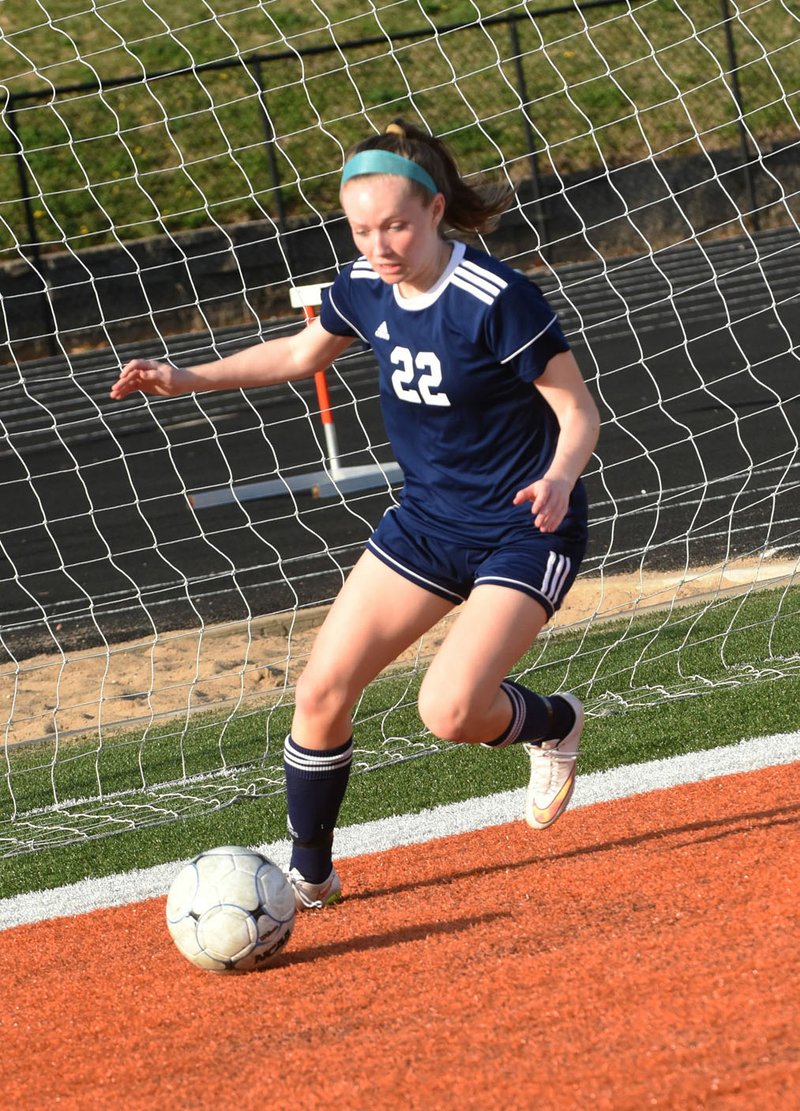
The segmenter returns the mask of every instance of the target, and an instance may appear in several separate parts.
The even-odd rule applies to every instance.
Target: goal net
[[[290,719],[294,685],[325,610],[402,481],[382,426],[370,351],[356,348],[314,380],[282,388],[113,403],[107,393],[122,364],[135,355],[199,363],[300,327],[354,249],[337,203],[345,149],[401,114],[446,139],[468,174],[515,184],[516,204],[482,246],[537,281],[557,310],[603,416],[603,432],[586,477],[593,512],[589,554],[568,603],[519,671],[525,682],[575,689],[591,714],[618,712],[796,672],[798,514],[799,18],[783,0],[655,0],[557,5],[519,2],[158,0],[6,0],[0,11],[0,176],[1,390],[0,691],[4,729],[0,845],[6,855],[164,821],[282,788],[280,747]],[[414,712],[418,678],[445,629],[436,629],[369,688],[356,708],[357,767],[364,770],[437,750]],[[765,583],[774,587],[769,617],[753,601]]]

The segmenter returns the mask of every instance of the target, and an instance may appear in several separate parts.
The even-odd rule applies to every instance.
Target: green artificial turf
[[[589,713],[580,766],[581,774],[733,743],[747,737],[797,730],[800,701],[800,672],[796,650],[800,591],[760,591],[743,598],[723,599],[709,607],[691,606],[597,627],[584,634],[556,635],[534,649],[522,666],[526,683],[544,691],[569,687],[585,698]],[[526,758],[519,748],[496,753],[480,748],[445,746],[433,754],[382,767],[384,733],[421,739],[421,726],[408,687],[407,675],[376,683],[362,707],[358,744],[374,769],[353,775],[339,823],[345,825],[406,813],[521,786],[527,781]],[[184,858],[215,844],[269,842],[285,836],[285,802],[279,786],[265,797],[241,797],[231,805],[208,804],[207,813],[171,820],[162,813],[151,826],[27,852],[16,850],[4,860],[0,877],[0,897]],[[172,777],[181,762],[189,771],[207,770],[219,754],[220,725],[209,721],[185,735],[168,726],[142,744],[141,738],[121,737],[97,758],[95,739],[74,745],[65,769],[54,772],[43,749],[20,752],[4,785],[2,833],[24,824],[24,814],[9,822],[10,783],[17,784],[13,797],[34,806],[52,801],[51,778],[58,778],[65,799],[97,794],[96,768],[101,767],[106,791],[141,785],[141,766],[154,777]],[[247,715],[224,728],[226,754],[257,760],[264,752],[265,712]],[[280,745],[274,744],[288,726],[290,707],[281,707],[270,724],[272,753],[266,762],[276,784],[280,783]],[[405,696],[399,709],[388,711],[399,691]]]

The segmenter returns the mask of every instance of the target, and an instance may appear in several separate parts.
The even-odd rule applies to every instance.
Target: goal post
[[[559,315],[603,418],[600,443],[585,475],[592,509],[590,551],[567,603],[520,669],[522,681],[574,688],[591,714],[626,713],[734,685],[796,675],[800,455],[798,264],[800,260],[799,18],[785,0],[531,3],[236,4],[223,0],[67,5],[0,5],[0,485],[0,666],[4,775],[0,798],[0,853],[16,853],[170,820],[282,788],[279,755],[297,681],[322,616],[403,480],[383,428],[374,359],[358,343],[313,379],[273,388],[110,402],[108,391],[122,364],[137,354],[197,364],[301,327],[317,310],[323,289],[355,252],[338,203],[338,182],[348,146],[402,114],[445,139],[472,180],[510,181],[516,200],[494,234],[473,240],[539,283]],[[416,716],[415,691],[442,629],[416,645],[367,691],[356,710],[356,768],[364,770],[439,750]],[[769,619],[753,602],[765,584],[775,588]]]

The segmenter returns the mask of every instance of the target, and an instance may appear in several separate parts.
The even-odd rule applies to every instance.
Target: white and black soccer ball
[[[294,926],[295,902],[293,890],[280,868],[268,858],[252,850],[237,846],[222,846],[203,852],[182,868],[171,884],[166,905],[167,925],[176,946],[194,965],[218,972],[244,972],[267,968],[288,942]]]

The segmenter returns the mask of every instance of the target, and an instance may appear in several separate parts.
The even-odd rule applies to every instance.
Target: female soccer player
[[[433,734],[449,741],[501,748],[522,742],[531,760],[525,819],[537,830],[550,826],[566,808],[573,790],[584,709],[571,693],[540,696],[506,676],[559,607],[577,572],[587,544],[587,504],[580,476],[598,440],[598,413],[552,309],[532,281],[489,255],[442,234],[445,228],[464,233],[489,231],[512,201],[511,190],[482,191],[463,180],[447,147],[421,130],[399,120],[353,149],[344,166],[340,199],[361,257],[343,269],[324,297],[319,317],[294,335],[265,342],[215,362],[182,369],[138,358],[125,365],[110,394],[118,400],[137,390],[161,396],[282,383],[310,376],[339,357],[357,337],[371,344],[379,366],[381,400],[386,429],[406,481],[398,504],[384,515],[326,617],[298,686],[292,726],[284,748],[289,831],[292,839],[290,874],[299,908],[337,902],[342,888],[332,861],[333,834],[353,758],[351,711],[366,685],[455,606],[463,608],[423,679],[418,702],[420,717]]]

